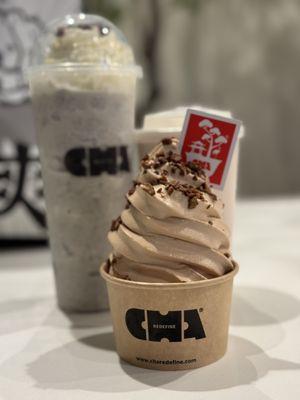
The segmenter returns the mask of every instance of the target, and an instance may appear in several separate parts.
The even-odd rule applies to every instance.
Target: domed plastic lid
[[[36,63],[32,67],[36,67],[48,65],[50,67],[78,66],[85,67],[93,67],[97,66],[106,69],[126,70],[131,71],[141,77],[141,68],[136,66],[132,49],[124,35],[116,26],[106,19],[100,16],[85,14],[81,13],[77,15],[68,15],[61,19],[57,19],[48,26],[48,30],[43,37],[39,39],[37,47],[38,54],[34,58]]]

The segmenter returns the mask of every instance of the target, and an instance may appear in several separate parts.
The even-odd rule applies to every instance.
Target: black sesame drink
[[[77,16],[68,16],[52,25],[41,52],[41,65],[32,67],[29,74],[44,183],[50,241],[59,306],[66,311],[92,311],[107,308],[107,299],[104,284],[99,277],[98,269],[101,258],[105,258],[109,250],[106,234],[111,220],[124,206],[123,194],[128,188],[132,177],[135,154],[132,136],[134,120],[135,90],[136,79],[139,71],[135,65],[132,51],[122,33],[108,21],[100,17],[81,14]]]

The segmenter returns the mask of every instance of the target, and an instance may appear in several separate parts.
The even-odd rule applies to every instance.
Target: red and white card
[[[188,108],[179,145],[179,149],[184,160],[199,163],[208,176],[211,184],[214,188],[222,190],[224,186],[229,169],[233,153],[237,140],[241,124],[241,121],[190,109]]]

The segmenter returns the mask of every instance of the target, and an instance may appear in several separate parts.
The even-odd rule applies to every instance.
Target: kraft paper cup
[[[162,370],[183,370],[201,367],[217,361],[225,354],[227,348],[233,279],[238,270],[238,266],[231,272],[221,277],[208,280],[189,283],[143,283],[123,280],[109,275],[105,264],[101,266],[101,273],[107,284],[117,351],[121,358],[131,364],[144,368]]]

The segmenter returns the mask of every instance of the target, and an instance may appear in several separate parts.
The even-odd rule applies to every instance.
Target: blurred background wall
[[[143,68],[144,77],[139,83],[137,123],[140,127],[146,113],[182,105],[196,104],[232,111],[234,117],[243,120],[247,132],[241,145],[238,193],[241,197],[279,195],[292,195],[300,193],[300,134],[300,106],[300,0],[63,0],[0,0],[0,239],[19,237],[45,238],[45,211],[43,199],[42,182],[35,139],[29,92],[24,72],[34,57],[34,40],[43,30],[48,21],[68,13],[83,11],[101,14],[119,25],[133,46],[137,61]]]
[[[15,241],[40,240],[44,241],[46,237],[46,224],[43,185],[37,148],[35,144],[35,135],[31,103],[26,72],[27,68],[34,60],[36,55],[35,46],[35,38],[41,36],[45,29],[47,23],[68,13],[78,13],[82,5],[80,0],[25,0],[0,0],[0,245],[8,240],[14,245]]]
[[[240,160],[239,195],[244,196],[256,196],[300,193],[300,133],[300,108],[300,2],[296,0],[148,0],[84,0],[83,5],[84,11],[97,12],[115,21],[124,31],[134,48],[137,60],[144,68],[144,80],[140,84],[138,122],[142,120],[143,114],[150,111],[169,108],[181,104],[196,103],[232,111],[234,116],[243,121],[246,127],[246,135],[243,140]]]

